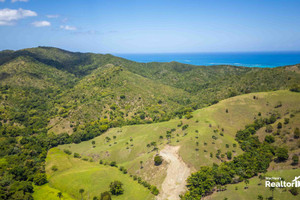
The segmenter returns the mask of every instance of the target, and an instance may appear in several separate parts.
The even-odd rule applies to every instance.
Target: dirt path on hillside
[[[179,195],[183,193],[186,189],[186,180],[190,174],[191,173],[189,167],[184,163],[179,155],[179,152],[180,146],[166,146],[162,151],[161,149],[160,154],[164,159],[164,160],[168,162],[167,175],[163,183],[162,184],[162,189],[157,197],[157,200],[180,200]]]

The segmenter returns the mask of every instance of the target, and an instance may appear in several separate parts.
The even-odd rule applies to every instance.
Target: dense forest
[[[261,68],[251,68],[232,66],[194,66],[175,62],[165,63],[140,63],[109,55],[86,53],[74,53],[55,48],[43,47],[14,51],[0,51],[0,178],[0,199],[32,199],[33,188],[32,184],[42,185],[47,182],[45,171],[45,158],[49,149],[62,144],[79,143],[98,136],[110,128],[127,125],[162,122],[177,117],[189,116],[192,111],[201,108],[214,104],[223,99],[246,93],[287,89],[296,92],[300,92],[300,65],[279,67],[271,69]],[[279,150],[267,142],[261,143],[255,136],[255,131],[267,124],[271,124],[272,119],[259,119],[236,134],[236,139],[245,153],[231,161],[218,166],[205,167],[188,179],[189,192],[184,197],[196,199],[208,194],[215,185],[223,185],[235,181],[242,181],[255,175],[259,172],[264,172],[272,158],[277,155]],[[245,174],[240,174],[241,163],[248,166]],[[212,180],[205,184],[194,181],[201,179]],[[247,165],[254,162],[258,165]]]

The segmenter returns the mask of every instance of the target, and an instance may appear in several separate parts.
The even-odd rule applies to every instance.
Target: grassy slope
[[[73,156],[69,156],[57,148],[52,148],[48,153],[46,164],[46,170],[48,175],[50,190],[54,190],[51,188],[57,188],[64,193],[75,199],[80,199],[81,197],[78,191],[82,188],[86,191],[84,194],[84,199],[91,199],[95,196],[100,196],[101,192],[108,191],[110,182],[117,180],[121,181],[124,185],[124,194],[120,196],[114,196],[114,199],[118,200],[119,199],[137,200],[144,199],[153,199],[153,195],[146,189],[131,178],[128,174],[126,175],[122,174],[117,168],[101,165],[97,164],[99,163],[84,161],[80,159],[73,158]],[[44,190],[37,192],[36,197],[42,197],[45,193],[49,193],[49,190],[44,188]],[[58,167],[58,171],[54,172],[50,169],[54,165]]]
[[[272,196],[272,192],[267,188],[265,186],[263,180],[261,185],[259,185],[260,181],[258,177],[256,177],[249,180],[250,182],[248,186],[249,187],[248,189],[244,189],[245,185],[245,183],[232,184],[227,186],[227,191],[217,192],[212,195],[205,198],[203,199],[208,200],[222,200],[227,197],[230,200],[252,200],[257,199],[258,195],[262,195],[265,198],[270,197]],[[287,182],[291,182],[295,177],[299,175],[300,171],[300,169],[293,170],[289,169],[291,170],[282,170],[267,172],[266,175],[268,177],[279,177],[284,178]],[[287,189],[283,188],[275,188],[274,195],[274,199],[280,199],[280,200],[284,199],[289,200],[299,199],[299,194],[298,196],[294,196],[288,191],[288,187]],[[235,190],[237,186],[238,190]]]
[[[203,165],[210,165],[214,162],[218,163],[222,162],[215,157],[218,148],[222,153],[235,149],[237,154],[242,152],[238,148],[234,148],[231,144],[235,143],[234,138],[237,130],[244,128],[245,125],[253,122],[258,113],[261,112],[264,117],[269,115],[269,113],[275,110],[283,115],[288,110],[300,110],[300,103],[299,105],[300,94],[286,91],[276,91],[278,92],[248,94],[228,99],[210,107],[198,110],[193,113],[194,117],[188,120],[184,119],[181,120],[177,119],[166,122],[146,125],[127,126],[120,128],[114,128],[102,135],[94,139],[96,144],[94,149],[90,141],[83,142],[79,144],[64,145],[59,147],[61,149],[67,149],[98,160],[100,159],[112,161],[117,161],[117,163],[126,167],[132,173],[141,175],[147,180],[154,184],[160,184],[163,179],[164,173],[159,176],[155,172],[158,170],[165,171],[162,169],[153,167],[153,156],[157,153],[150,150],[154,147],[149,148],[145,146],[153,141],[157,142],[159,149],[162,149],[164,145],[168,142],[165,138],[166,131],[176,127],[176,131],[172,134],[171,145],[181,145],[180,154],[185,162],[193,169],[198,169]],[[190,126],[184,131],[176,126],[181,122]],[[274,108],[278,101],[283,102],[283,106],[279,108]],[[139,161],[144,161],[145,168],[141,170]],[[224,136],[218,135],[224,128]],[[217,140],[212,139],[212,135],[218,136]],[[111,141],[107,142],[105,137],[110,137]],[[225,148],[225,144],[229,144],[229,149]],[[158,139],[161,134],[165,139]],[[213,152],[213,159],[208,155]],[[253,99],[254,94],[259,99]],[[196,141],[200,143],[196,147]],[[224,112],[228,108],[228,113]],[[203,145],[206,141],[207,146]],[[199,151],[194,150],[198,147]],[[210,123],[212,127],[208,127]],[[217,129],[217,133],[213,132]],[[116,139],[112,138],[116,135]]]
[[[49,184],[46,184],[42,186],[34,186],[34,189],[33,198],[39,200],[60,200],[57,196],[57,194],[61,191],[49,186]],[[62,193],[63,195],[63,196],[62,200],[75,200],[66,193]]]

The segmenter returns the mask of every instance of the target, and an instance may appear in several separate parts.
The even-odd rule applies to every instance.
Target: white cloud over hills
[[[4,9],[0,9],[0,25],[14,25],[16,21],[27,17],[32,17],[37,16],[37,13],[33,11],[29,10],[25,10],[20,8],[21,9],[12,9],[6,8]]]

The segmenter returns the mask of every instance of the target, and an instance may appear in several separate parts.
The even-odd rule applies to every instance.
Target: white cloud
[[[28,17],[32,17],[37,16],[37,13],[35,12],[34,11],[21,9],[21,8],[17,10],[15,9],[10,9],[6,8],[4,9],[0,9],[0,25],[13,25],[17,20],[22,19]]]
[[[5,0],[0,0],[0,2],[5,2]]]
[[[30,0],[11,0],[12,3],[19,2],[28,2]]]
[[[37,22],[33,22],[32,25],[34,25],[36,27],[44,27],[51,26],[51,23],[47,21],[35,21]]]
[[[46,15],[47,18],[58,18],[60,16],[58,15]]]
[[[73,26],[65,25],[61,25],[60,28],[66,30],[70,31],[74,31],[78,29],[77,28]]]

